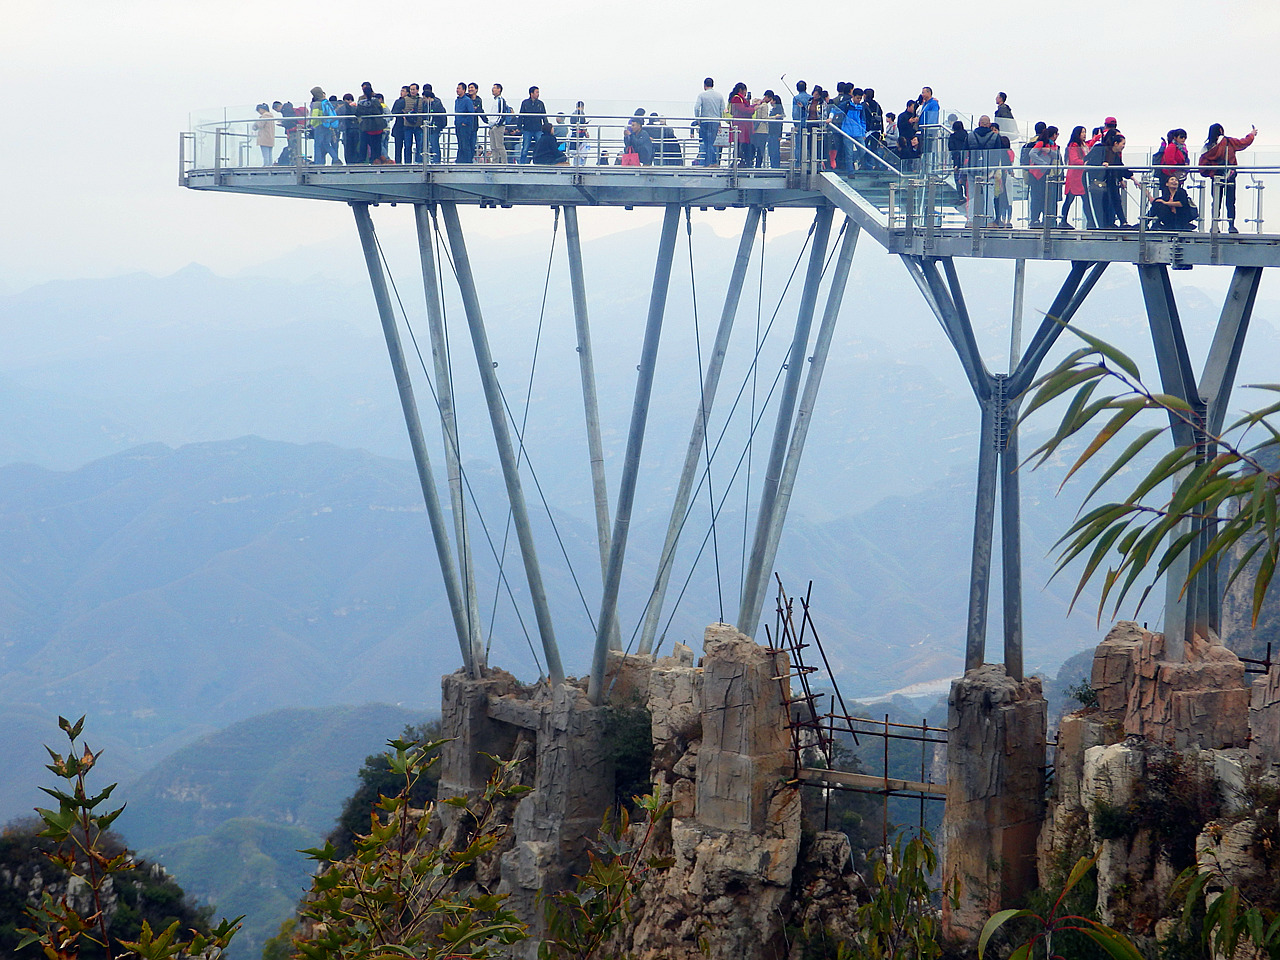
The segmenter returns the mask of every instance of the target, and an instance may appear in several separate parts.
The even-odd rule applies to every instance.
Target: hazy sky
[[[1185,126],[1199,143],[1210,121],[1241,134],[1256,122],[1262,144],[1280,144],[1280,111],[1272,85],[1280,35],[1280,6],[1271,0],[1132,0],[1117,4],[974,4],[925,0],[912,4],[650,3],[626,6],[569,0],[548,4],[496,0],[467,6],[335,3],[324,0],[202,4],[152,0],[60,0],[38,5],[5,0],[0,58],[9,132],[0,249],[0,293],[54,278],[99,276],[142,270],[162,275],[195,261],[227,274],[324,239],[354,235],[350,214],[343,205],[199,194],[176,187],[178,135],[192,110],[276,99],[304,100],[314,83],[341,95],[367,78],[390,95],[411,79],[449,90],[457,80],[502,81],[511,92],[537,82],[550,99],[692,102],[704,75],[713,74],[725,89],[741,78],[756,92],[801,78],[831,86],[840,78],[875,87],[886,109],[895,109],[927,82],[945,107],[980,113],[1003,88],[1018,120],[1044,119],[1065,129],[1115,115],[1133,143],[1148,147],[1168,127]],[[488,231],[522,231],[529,220],[487,218]]]

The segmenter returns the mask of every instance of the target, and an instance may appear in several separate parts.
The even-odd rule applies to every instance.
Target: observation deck
[[[660,208],[670,204],[705,209],[757,207],[811,209],[832,205],[851,218],[889,253],[908,256],[1162,264],[1177,267],[1209,265],[1264,267],[1280,265],[1280,234],[1261,232],[1261,210],[1246,219],[1246,232],[1234,234],[1212,222],[1195,231],[1167,232],[1146,229],[1146,203],[1134,212],[1138,225],[1131,229],[1065,229],[1018,226],[1027,221],[1026,199],[1013,200],[1013,227],[968,226],[950,177],[914,175],[884,168],[841,174],[819,169],[817,164],[790,165],[785,169],[742,169],[735,167],[665,166],[469,164],[234,165],[217,161],[200,164],[184,134],[179,184],[193,190],[355,203],[454,204],[488,207],[549,206]],[[1256,188],[1258,209],[1266,181],[1280,176],[1280,168],[1245,168],[1241,194]],[[1203,195],[1205,209],[1211,187],[1205,180],[1191,185]],[[1151,171],[1132,167],[1139,176]],[[1018,166],[1004,169],[1019,175]]]
[[[476,162],[326,164],[310,162],[311,141],[296,131],[260,145],[254,120],[224,116],[181,134],[179,185],[194,190],[334,201],[351,204],[402,397],[464,660],[471,671],[484,662],[472,597],[470,559],[461,548],[458,575],[434,488],[368,207],[381,203],[413,207],[430,317],[442,331],[432,239],[440,242],[439,210],[471,333],[551,678],[563,677],[510,437],[458,211],[458,207],[563,207],[589,433],[604,588],[591,673],[591,697],[600,703],[607,650],[617,643],[618,591],[679,217],[691,209],[746,209],[743,234],[725,299],[716,343],[727,344],[763,210],[812,210],[811,247],[772,445],[736,627],[754,636],[858,236],[863,233],[901,261],[956,352],[982,415],[965,660],[967,670],[985,662],[994,519],[999,499],[1005,670],[1022,677],[1022,597],[1017,423],[1019,403],[1052,347],[1111,263],[1133,264],[1139,274],[1163,390],[1183,400],[1205,427],[1172,424],[1178,443],[1203,442],[1226,409],[1264,268],[1280,266],[1280,234],[1264,232],[1263,197],[1280,166],[1240,166],[1234,183],[1242,233],[1221,216],[1227,180],[1185,167],[1185,186],[1198,212],[1193,229],[1171,232],[1152,229],[1149,205],[1158,170],[1130,164],[1138,189],[1119,202],[1135,226],[1128,229],[1059,229],[1053,217],[1033,229],[1028,189],[1059,193],[1065,170],[997,162],[954,172],[937,128],[925,132],[926,150],[915,170],[848,137],[846,171],[823,169],[835,128],[809,124],[793,144],[792,123],[782,120],[777,169],[692,164],[699,151],[694,118],[669,116],[643,125],[661,147],[655,165],[625,166],[601,162],[622,152],[624,127],[634,116],[590,117],[590,135],[574,134],[566,162],[553,165]],[[624,468],[611,532],[600,445],[577,215],[581,207],[664,208]],[[1007,260],[1015,265],[1009,372],[991,372],[980,352],[955,261],[974,258]],[[1168,270],[1198,266],[1235,268],[1209,354],[1199,378],[1188,350]],[[639,652],[650,653],[715,391],[723,345],[713,351],[655,583],[645,610]],[[1177,581],[1199,559],[1194,550],[1167,579],[1165,638],[1184,639],[1217,631],[1221,592],[1214,572],[1200,571],[1195,588],[1182,595]],[[1069,264],[1059,289],[1024,348],[1021,339],[1025,263],[1034,260]],[[451,124],[432,136],[428,154],[456,159]],[[827,302],[811,344],[817,301],[830,266]],[[452,410],[441,401],[442,428],[457,446]],[[460,494],[454,490],[455,526],[464,531]],[[1008,202],[998,224],[990,211],[996,197]],[[272,149],[286,147],[291,163],[271,162]],[[446,445],[451,477],[459,470],[455,450]],[[834,242],[831,229],[837,212],[845,219]],[[1255,149],[1245,162],[1264,159]]]

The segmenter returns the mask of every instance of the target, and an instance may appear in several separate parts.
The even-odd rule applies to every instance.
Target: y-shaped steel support
[[[414,204],[414,210],[436,387],[436,396],[445,450],[445,459],[464,601],[466,609],[471,657],[478,671],[485,667],[486,654],[482,636],[472,554],[463,495],[459,439],[442,306],[433,243],[430,211],[426,204]]]
[[[576,206],[565,206],[563,210],[566,230],[567,250],[580,372],[595,510],[597,535],[602,581],[606,578],[611,537],[609,507],[594,366],[577,211]],[[610,648],[621,649],[619,632],[616,622],[610,637]]]
[[[492,356],[456,205],[444,202],[440,208],[444,221],[488,409],[497,449],[543,648],[548,676],[554,686],[563,683],[564,674],[536,551],[536,546],[520,479],[514,447]]]
[[[748,208],[714,343],[704,376],[702,392],[675,497],[657,572],[646,610],[638,651],[648,655],[652,650],[677,547],[706,441],[706,426],[715,397],[761,215],[760,207]]]
[[[751,552],[744,581],[737,626],[739,631],[752,637],[756,629],[771,573],[765,566],[769,537],[776,513],[777,496],[791,433],[792,418],[804,368],[808,342],[819,291],[834,210],[832,205],[818,207],[809,261],[778,408],[771,450],[763,481],[758,515]]]
[[[1167,269],[1163,264],[1138,264],[1163,391],[1181,399],[1192,408],[1193,425],[1171,414],[1170,419],[1174,443],[1184,446],[1197,445],[1200,463],[1217,455],[1212,438],[1220,435],[1262,273],[1262,267],[1236,267],[1200,382],[1196,382]],[[1213,534],[1215,521],[1206,522],[1197,539],[1166,572],[1165,657],[1176,662],[1184,659],[1184,642],[1197,635],[1207,639],[1220,631],[1221,588],[1216,564],[1206,564],[1188,585],[1187,575],[1203,554]],[[1186,521],[1170,533],[1171,541],[1190,529]]]
[[[352,203],[352,207],[366,262],[400,398],[443,580],[465,667],[472,679],[479,676],[478,665],[473,658],[465,607],[447,531],[446,524],[422,430],[417,406],[393,312],[380,257],[378,251],[368,203]]]
[[[904,263],[938,318],[959,359],[982,411],[965,660],[966,671],[984,664],[997,485],[1000,490],[1004,619],[1004,663],[1007,674],[1021,680],[1023,663],[1020,527],[1020,497],[1017,474],[1018,452],[1016,429],[1018,398],[1030,386],[1043,359],[1106,268],[1106,263],[1074,262],[1056,298],[1011,374],[990,374],[981,358],[952,258],[923,258],[903,255]],[[938,263],[942,264],[946,280],[939,274]]]
[[[665,211],[640,361],[632,412],[607,566],[588,691],[591,702],[598,705],[603,701],[605,671],[610,637],[616,621],[618,594],[650,401],[680,213],[680,204],[667,204]]]

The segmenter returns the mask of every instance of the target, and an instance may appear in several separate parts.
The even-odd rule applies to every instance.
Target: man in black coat
[[[521,104],[519,122],[522,135],[522,142],[519,163],[527,165],[530,161],[533,148],[542,133],[542,125],[545,121],[546,113],[546,106],[540,99],[540,89],[536,86],[530,86],[529,95]]]

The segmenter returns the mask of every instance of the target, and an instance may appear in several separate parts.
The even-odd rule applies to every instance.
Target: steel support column
[[[563,207],[579,364],[593,493],[602,583],[606,579],[610,549],[610,516],[594,367],[577,210],[576,206]],[[614,649],[621,648],[616,622],[609,642]]]
[[[415,398],[405,359],[377,246],[368,203],[352,203],[352,208],[364,255],[394,374],[441,572],[465,668],[472,678],[478,677],[477,664],[473,659],[464,604],[445,521],[424,439]]]
[[[1197,445],[1200,463],[1215,456],[1213,437],[1220,434],[1263,269],[1254,267],[1236,269],[1222,310],[1201,379],[1196,383],[1167,269],[1164,265],[1138,265],[1163,391],[1183,399],[1192,408],[1194,426],[1171,414],[1170,419],[1174,443],[1181,446]],[[1220,630],[1221,588],[1216,565],[1210,564],[1197,573],[1192,583],[1186,583],[1190,569],[1199,561],[1213,534],[1215,523],[1209,519],[1196,540],[1166,571],[1165,658],[1176,661],[1183,659],[1186,641],[1198,634],[1206,639]],[[1169,534],[1170,542],[1190,530],[1190,521],[1183,521]],[[1175,487],[1186,474],[1175,477]]]
[[[804,387],[797,410],[776,500],[776,505],[767,538],[763,570],[768,576],[772,573],[802,454],[840,310],[861,229],[850,219],[845,220],[843,241],[835,265],[822,320],[820,324]],[[757,609],[755,613],[757,621],[762,610]]]
[[[1226,412],[1251,318],[1263,270],[1257,267],[1235,268],[1200,382],[1199,393],[1207,402],[1206,431],[1213,436],[1220,436],[1225,424]],[[1206,567],[1207,592],[1212,600],[1209,606],[1209,628],[1216,633],[1221,632],[1221,586],[1218,564]],[[1205,531],[1202,548],[1206,549],[1217,529],[1214,521]]]
[[[758,517],[737,620],[738,630],[749,637],[754,635],[771,572],[764,567],[768,535],[775,514],[777,493],[788,445],[794,411],[821,280],[834,210],[834,206],[826,205],[817,210],[810,257],[800,303],[796,327],[788,357],[787,372],[780,397],[770,456],[763,480]]]
[[[975,504],[966,646],[966,671],[985,663],[994,524],[998,485],[1000,505],[1004,648],[1005,672],[1021,680],[1023,669],[1020,501],[1018,474],[1017,406],[1019,397],[1033,381],[1040,363],[1102,274],[1107,264],[1074,262],[1051,307],[1019,360],[1016,336],[1011,336],[1011,358],[1017,361],[1008,375],[989,373],[981,359],[955,266],[949,257],[940,260],[944,272],[939,273],[938,260],[903,256],[903,261],[951,341],[979,405],[982,418]],[[1020,296],[1021,278],[1015,269],[1015,299]]]
[[[706,441],[706,426],[716,394],[744,282],[761,216],[760,207],[748,207],[714,342],[704,375],[701,395],[675,496],[655,581],[647,605],[638,650],[643,655],[652,651],[679,540]]]
[[[1005,418],[1006,433],[1000,455],[1002,599],[1004,636],[1003,651],[1006,674],[1017,680],[1023,679],[1022,567],[1020,511],[1019,453],[1017,430],[1017,400],[1008,401],[1001,391],[1001,400],[1006,403]]]
[[[441,208],[484,392],[536,618],[549,678],[554,686],[563,683],[564,675],[537,555],[535,542],[520,479],[514,448],[490,349],[463,233],[455,203],[442,203]]]
[[[996,445],[997,419],[1003,416],[1000,399],[988,397],[981,401],[981,421],[971,562],[971,571],[967,621],[965,666],[966,672],[985,663],[985,644],[989,598],[993,534],[999,461],[999,452]]]
[[[459,568],[473,662],[479,673],[486,664],[485,646],[483,640],[471,545],[467,524],[460,460],[460,448],[438,274],[434,253],[430,211],[426,204],[414,204],[414,211],[436,388],[435,392],[445,451],[445,459]]]
[[[1196,427],[1170,413],[1171,432],[1175,445],[1186,446],[1202,443],[1205,406],[1199,395],[1167,269],[1164,265],[1137,264],[1163,391],[1188,403]],[[1187,578],[1199,552],[1194,547],[1179,556],[1166,570],[1164,626],[1164,657],[1175,662],[1185,659],[1185,642],[1193,637],[1199,627],[1203,635],[1207,636],[1207,619],[1198,608],[1198,583],[1187,584]],[[1190,521],[1181,521],[1168,535],[1176,539],[1190,529]],[[1174,479],[1175,488],[1190,471],[1180,471]]]
[[[616,620],[618,595],[642,448],[671,271],[674,248],[681,209],[680,204],[667,204],[665,211],[634,397],[626,450],[606,571],[588,692],[591,703],[601,704],[604,694],[604,676],[608,652],[608,642]]]

